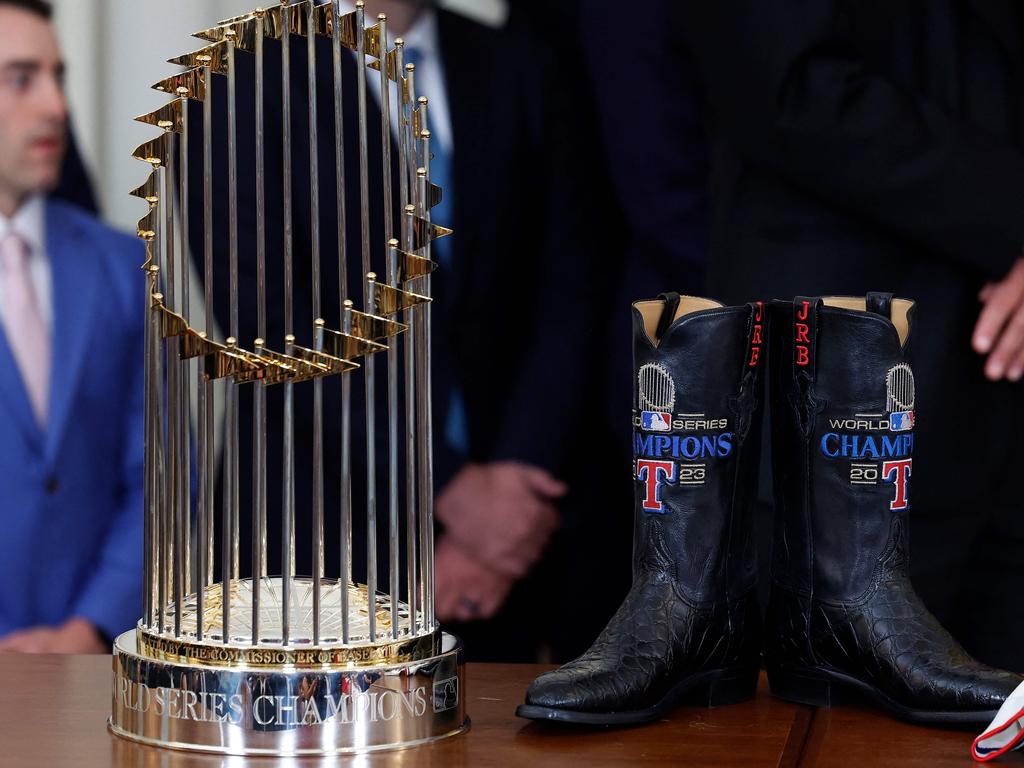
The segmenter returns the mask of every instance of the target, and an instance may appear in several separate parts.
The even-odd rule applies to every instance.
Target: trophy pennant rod
[[[337,195],[338,227],[337,231],[339,288],[338,299],[341,305],[342,327],[351,330],[350,312],[353,304],[345,301],[348,289],[347,246],[347,209],[345,189],[345,172],[343,98],[343,49],[345,45],[341,22],[339,0],[334,0],[323,9],[329,14],[327,27],[331,36],[334,86],[335,148],[335,176]],[[340,544],[339,593],[342,625],[341,630],[342,642],[348,643],[350,635],[349,610],[349,586],[352,582],[352,509],[351,484],[351,379],[345,375],[341,381],[341,423],[340,520],[341,533]],[[330,342],[333,337],[329,332],[325,337],[325,342]],[[351,33],[354,39],[354,25]]]
[[[387,355],[388,496],[389,588],[392,638],[397,639],[400,631],[398,610],[400,583],[399,479],[398,394],[399,359],[397,346],[390,345]],[[394,237],[392,182],[390,83],[389,74],[390,68],[377,65],[380,75],[380,97],[383,205],[383,217],[386,240],[390,243]],[[394,285],[397,280],[397,261],[394,251],[388,247],[386,265],[388,284],[377,284],[374,296],[374,312],[378,312],[382,297],[393,298]],[[381,13],[378,17],[379,43],[387,45],[387,16]],[[393,51],[381,58],[394,66]],[[371,69],[376,62],[370,62]]]
[[[321,311],[320,234],[320,211],[317,91],[317,61],[315,31],[316,25],[316,5],[310,0],[307,6],[306,24],[307,30],[307,80],[308,88],[310,201],[312,304],[314,323],[314,350],[319,354],[323,352],[324,324]],[[313,458],[313,507],[312,580],[313,584],[312,617],[313,645],[319,645],[321,633],[321,588],[324,575],[324,479],[323,456],[323,378],[317,378],[313,384],[314,411]]]
[[[253,585],[251,615],[252,645],[258,645],[261,637],[261,609],[263,582],[268,573],[267,514],[267,407],[265,386],[257,383],[253,398],[253,497],[255,508],[252,512],[253,523],[251,536]],[[255,35],[254,46],[255,67],[254,74],[255,125],[257,303],[257,339],[254,346],[258,355],[261,351],[267,336],[266,281],[266,223],[265,151],[265,97],[263,92],[265,73],[264,34]],[[266,29],[265,10],[258,10],[255,15],[264,22],[262,28]]]
[[[153,511],[157,496],[153,483],[155,472],[154,454],[156,447],[156,436],[153,431],[154,411],[151,390],[154,381],[152,336],[154,324],[152,320],[151,295],[157,292],[158,267],[156,272],[147,268],[147,284],[144,335],[144,403],[143,424],[144,446],[143,469],[144,476],[143,487],[143,542],[144,550],[142,603],[143,607],[143,620],[147,626],[152,626],[153,606]],[[151,240],[156,237],[154,232],[151,237],[146,238],[147,253],[150,249]]]
[[[366,312],[372,312],[375,301],[374,293],[375,279],[371,264],[370,248],[369,193],[369,161],[368,152],[366,54],[368,31],[365,27],[365,10],[363,0],[357,0],[355,8],[357,73],[357,126],[359,153],[360,220],[362,273],[366,278],[363,300]],[[364,368],[365,426],[366,432],[366,555],[367,571],[366,576],[368,607],[368,637],[371,642],[376,642],[377,636],[377,486],[376,459],[376,413],[375,358],[371,356],[366,361]]]
[[[190,359],[183,359],[180,366],[181,416],[180,430],[182,459],[181,472],[182,515],[179,527],[179,546],[181,569],[182,600],[191,593],[191,502],[191,448],[192,444],[191,401],[191,375],[192,363]],[[179,227],[178,238],[180,258],[181,310],[186,323],[191,321],[190,279],[188,238],[189,228],[189,172],[188,87],[181,86],[177,89],[182,130],[177,140],[179,152],[178,173],[178,202],[179,208],[178,223]]]
[[[229,239],[229,277],[230,311],[229,322],[232,338],[240,338],[238,286],[239,239],[238,234],[238,176],[237,81],[237,48],[238,30],[230,29],[225,32],[228,71],[227,80],[228,121]],[[233,580],[240,579],[240,486],[239,407],[236,381],[228,381],[230,421],[230,433],[227,437],[231,444],[230,459],[228,470],[230,505],[226,505],[226,510],[230,511],[230,572]]]
[[[293,243],[291,107],[290,46],[292,12],[287,0],[282,0],[278,10],[281,15],[282,148],[283,162],[282,178],[283,182],[284,286],[285,353],[291,356],[294,340]],[[282,622],[282,643],[290,643],[292,584],[295,574],[295,493],[294,396],[293,385],[290,381],[285,384],[284,400],[282,518],[282,585],[281,600]]]
[[[408,308],[403,318],[410,331],[402,341],[405,361],[405,384],[404,388],[406,460],[406,502],[407,598],[409,609],[409,634],[415,635],[421,606],[420,590],[418,489],[417,389],[417,351],[415,342],[418,332],[418,320],[415,308]],[[416,152],[411,133],[415,99],[415,64],[409,63],[404,66],[405,76],[400,85],[401,96],[400,157],[400,192],[403,203],[402,227],[401,231],[405,250],[399,252],[399,273],[407,261],[402,254],[413,250],[413,217],[415,209],[411,202],[414,192],[414,172],[416,165]],[[404,60],[404,45],[396,46],[400,55],[397,65]]]
[[[156,517],[151,523],[155,542],[154,555],[157,599],[156,624],[162,634],[165,630],[165,613],[167,602],[169,536],[168,519],[168,506],[171,495],[168,483],[164,433],[164,377],[163,350],[160,345],[160,314],[151,310],[148,314],[150,328],[149,335],[152,344],[151,357],[152,364],[150,396],[154,404],[152,416],[151,433],[156,440],[152,445],[153,459],[151,466],[153,475],[150,479],[156,498],[151,515]],[[159,266],[153,264],[151,290],[158,287]],[[151,297],[154,302],[162,301],[162,294],[151,292]]]
[[[236,378],[228,378],[225,384],[225,397],[224,479],[222,487],[221,556],[221,598],[222,642],[226,645],[231,644],[231,602],[232,580],[238,578],[239,462],[239,414],[237,384]],[[233,347],[239,337],[238,298],[237,137],[237,98],[235,56],[236,30],[228,28],[224,33],[227,74],[228,208],[229,271],[229,332]]]
[[[415,310],[421,315],[417,327],[418,335],[415,341],[418,359],[423,362],[417,369],[419,379],[417,388],[419,428],[418,459],[419,463],[420,547],[423,554],[421,562],[424,599],[425,629],[432,630],[435,626],[434,588],[433,449],[431,437],[433,429],[431,358],[431,304],[427,302],[419,305]],[[420,133],[420,159],[423,165],[417,172],[419,217],[413,216],[413,238],[415,247],[420,221],[432,234],[435,226],[430,221],[430,209],[427,204],[430,158],[430,132],[425,130]],[[428,273],[419,280],[419,294],[431,296],[431,277]],[[421,97],[419,101],[424,122],[427,122],[427,98]],[[432,237],[427,237],[423,249],[425,258],[430,259]]]
[[[182,375],[179,338],[173,337],[167,342],[167,447],[165,472],[168,485],[167,502],[164,512],[164,540],[166,561],[174,566],[164,575],[168,582],[164,593],[170,595],[174,605],[173,630],[177,638],[181,631],[180,618],[182,598],[180,529],[183,513],[181,493],[183,485],[182,461],[184,457],[181,444],[182,437],[181,420],[183,396],[180,390]],[[174,208],[173,203],[163,206],[163,253],[166,264],[164,279],[167,300],[172,305],[177,306],[178,273]],[[176,195],[176,165],[175,136],[168,127],[164,132],[165,141],[161,147],[167,154],[162,170],[164,200],[173,201]]]
[[[197,640],[203,640],[205,633],[205,599],[207,586],[213,582],[214,540],[213,532],[215,469],[216,452],[214,438],[215,387],[210,385],[209,362],[196,370],[198,428],[197,457],[198,481],[196,543],[196,611],[198,618],[196,628]],[[213,325],[213,279],[212,98],[205,98],[203,102],[203,212],[204,317],[207,329]],[[226,43],[215,46],[211,46],[195,54],[195,62],[202,65],[204,82],[211,85],[215,62],[218,69],[226,66]]]

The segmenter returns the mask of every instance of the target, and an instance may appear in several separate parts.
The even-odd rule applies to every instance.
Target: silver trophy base
[[[440,653],[428,659],[371,666],[327,666],[308,669],[200,666],[156,659],[140,654],[135,630],[119,635],[114,644],[111,731],[121,737],[150,745],[176,749],[250,756],[326,756],[410,747],[457,735],[469,727],[464,698],[464,663],[461,640],[443,633]]]

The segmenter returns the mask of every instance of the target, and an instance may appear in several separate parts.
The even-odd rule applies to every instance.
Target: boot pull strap
[[[882,292],[868,292],[866,296],[866,307],[867,311],[881,316],[887,319],[891,319],[891,307],[894,294]]]
[[[679,293],[673,292],[659,294],[658,299],[663,301],[664,305],[662,311],[656,330],[656,338],[660,340],[674,320],[681,298]]]
[[[748,321],[748,328],[746,352],[744,368],[746,374],[755,374],[761,361],[764,334],[764,323],[765,317],[763,301],[757,301],[748,304],[750,311],[750,317]]]
[[[794,299],[793,318],[793,369],[794,379],[798,381],[803,379],[806,384],[814,383],[816,376],[816,347],[818,328],[818,316],[822,302],[821,298],[797,297]]]

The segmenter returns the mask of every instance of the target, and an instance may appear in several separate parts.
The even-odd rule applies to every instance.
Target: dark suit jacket
[[[627,416],[632,406],[632,301],[670,291],[691,294],[702,293],[708,253],[709,208],[708,177],[709,170],[708,143],[699,108],[699,86],[689,51],[681,44],[672,23],[676,0],[654,0],[645,4],[643,13],[644,35],[623,34],[623,5],[609,0],[590,0],[575,9],[575,24],[580,30],[585,64],[598,114],[600,132],[614,187],[615,201],[623,214],[625,235],[621,247],[624,256],[614,304],[610,344],[616,354],[608,356],[609,417],[628,462],[631,425]]]
[[[997,533],[993,520],[1019,504],[1012,478],[1022,464],[1020,386],[983,380],[982,359],[972,352],[968,341],[979,311],[977,292],[985,281],[1000,278],[1021,254],[1024,237],[1024,40],[1015,4],[1004,0],[790,0],[786,2],[728,1],[679,3],[675,24],[694,55],[709,103],[714,133],[711,293],[727,301],[886,290],[918,300],[917,327],[911,342],[918,388],[914,473],[911,491],[923,552],[914,561],[918,570],[936,567],[930,583],[949,596],[953,579],[941,572],[946,555],[962,557],[980,543],[978,535],[1020,535],[1019,514],[1009,515],[999,525],[1016,525],[1017,534]],[[931,527],[949,519],[975,520],[968,538],[951,548],[949,540],[929,542]]]
[[[964,466],[990,477],[1006,468],[987,444],[1007,445],[1020,390],[1015,386],[985,383],[967,341],[979,307],[975,296],[984,280],[1001,278],[1021,252],[1024,236],[1024,43],[1012,4],[997,2],[792,2],[683,3],[678,22],[696,56],[720,137],[715,147],[712,291],[729,300],[834,292],[861,293],[871,288],[895,291],[919,301],[917,334],[913,342],[919,385],[920,462],[915,462],[915,489],[921,507],[970,505],[977,494],[977,475],[969,482]]]
[[[571,101],[560,96],[545,51],[513,25],[497,32],[444,12],[437,12],[454,137],[452,221],[439,222],[453,227],[452,268],[434,275],[434,361],[436,486],[439,490],[462,460],[446,451],[443,434],[451,382],[457,383],[466,399],[471,460],[519,459],[562,473],[587,402],[586,384],[599,337],[589,332],[603,273],[585,261],[598,259],[587,217],[589,193],[579,174],[587,138],[571,135]],[[295,326],[299,344],[310,344],[313,322],[310,262],[309,166],[305,38],[292,37]],[[280,47],[267,42],[267,123],[268,345],[281,350],[284,329],[282,280]],[[254,139],[245,126],[254,124],[252,56],[238,54],[240,188],[240,338],[246,346],[256,337]],[[323,313],[329,327],[339,327],[333,94],[329,41],[318,42],[321,226]],[[354,57],[346,54],[344,98],[347,224],[350,278],[348,292],[360,309],[358,159]],[[223,78],[215,80],[215,223],[217,319],[227,333],[227,185]],[[308,541],[312,415],[310,386],[296,387],[299,542]],[[340,434],[338,384],[330,380],[325,388],[325,450],[328,542],[335,541]],[[384,275],[382,194],[380,190],[381,129],[372,101],[369,126],[373,268]],[[278,388],[270,389],[270,539],[275,540],[279,514],[280,421]],[[197,260],[202,256],[201,159],[196,141],[192,158],[192,249]],[[242,531],[246,536],[250,494],[245,467],[251,453],[246,398],[242,403]],[[353,446],[363,446],[361,374],[353,387]],[[361,498],[364,474],[354,467],[355,499]],[[383,454],[377,459],[381,484],[387,475]],[[300,542],[299,572],[310,558]],[[381,451],[387,434],[381,421],[377,433]],[[201,124],[201,111],[190,110],[193,127]],[[380,357],[378,379],[384,380],[384,357]],[[328,568],[338,549],[328,547]],[[380,505],[381,525],[386,526],[386,511]],[[382,388],[377,403],[387,402]]]

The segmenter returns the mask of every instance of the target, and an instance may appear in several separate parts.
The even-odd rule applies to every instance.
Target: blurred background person
[[[46,4],[37,0],[0,0],[0,415],[0,513],[5,533],[0,539],[0,651],[51,652],[107,652],[112,636],[130,628],[138,618],[141,602],[142,456],[142,333],[138,275],[144,256],[140,242],[108,229],[84,211],[47,194],[58,186],[67,140],[67,112],[63,88],[64,65]],[[87,203],[92,195],[80,167],[69,175],[65,193]]]
[[[606,284],[602,301],[590,319],[590,331],[601,338],[599,360],[590,377],[586,450],[579,453],[578,480],[563,504],[562,526],[552,540],[550,560],[559,562],[560,570],[549,577],[562,585],[552,595],[572,624],[552,633],[550,660],[564,662],[583,653],[618,608],[631,583],[630,544],[633,535],[632,422],[632,301],[670,290],[692,295],[703,293],[709,223],[708,152],[693,64],[671,25],[670,0],[645,2],[642,18],[644,35],[631,34],[634,14],[609,0],[560,0],[544,6],[544,23],[537,23],[537,6],[514,0],[513,7],[560,58],[558,72],[579,72],[581,77],[564,77],[560,86],[572,98],[571,131],[591,157],[578,171],[592,196],[591,226],[600,227],[599,259]]]
[[[1024,671],[1024,614],[1019,607],[1018,584],[1024,568],[1024,515],[1017,477],[1024,455],[1024,264],[1020,260],[1024,238],[1024,20],[1019,4],[1005,0],[868,1],[821,0],[688,2],[675,4],[672,27],[693,55],[708,105],[712,147],[712,224],[709,292],[727,302],[887,290],[917,301],[917,334],[911,341],[918,394],[913,486],[913,581],[938,618],[979,660]]]

